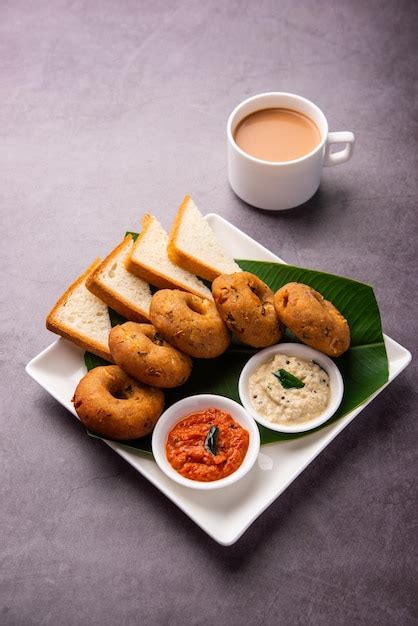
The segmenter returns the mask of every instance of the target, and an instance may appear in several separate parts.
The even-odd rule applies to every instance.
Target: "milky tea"
[[[292,161],[306,155],[321,143],[320,131],[314,122],[308,117],[303,114],[293,110],[284,108],[271,108],[257,111],[246,116],[238,125],[234,134],[234,139],[237,145],[245,152],[251,156],[265,161],[278,162]]]

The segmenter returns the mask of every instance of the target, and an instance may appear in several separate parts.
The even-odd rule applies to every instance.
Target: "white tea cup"
[[[230,115],[227,124],[228,156],[228,175],[230,184],[234,192],[243,200],[249,204],[259,208],[275,211],[293,208],[309,200],[315,193],[319,186],[323,167],[340,164],[349,160],[353,153],[355,137],[350,131],[329,132],[327,119],[319,107],[304,97],[284,92],[271,92],[257,95],[247,99],[237,106]],[[259,110],[278,108],[290,109],[303,114],[314,122],[320,131],[321,141],[311,152],[297,159],[283,162],[272,162],[253,157],[238,146],[233,137],[238,125],[245,117]],[[337,143],[346,145],[340,150],[331,153],[331,146]]]

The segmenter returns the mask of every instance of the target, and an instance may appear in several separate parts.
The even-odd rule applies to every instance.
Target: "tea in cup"
[[[346,162],[352,157],[355,136],[350,132],[329,132],[326,117],[316,105],[303,97],[281,92],[273,92],[258,95],[244,101],[234,109],[229,118],[227,126],[228,146],[228,173],[231,187],[240,198],[253,206],[268,210],[282,210],[292,208],[305,202],[314,195],[319,186],[323,167]],[[336,143],[345,144],[344,148],[336,152],[331,152],[331,146]]]

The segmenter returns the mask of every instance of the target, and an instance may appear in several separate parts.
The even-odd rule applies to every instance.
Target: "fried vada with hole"
[[[350,329],[346,320],[333,304],[325,299],[321,294],[305,284],[293,282],[285,285],[278,290],[274,296],[274,305],[279,319],[304,343],[332,357],[337,357],[344,353],[350,347]]]
[[[109,348],[114,362],[118,365],[128,374],[137,380],[149,385],[162,388],[172,388],[184,384],[192,372],[192,361],[189,356],[181,352],[164,340],[162,336],[152,324],[130,322],[113,327],[109,335]]]
[[[214,303],[210,300],[179,290],[163,289],[156,292],[153,296],[150,308],[150,319],[152,323],[163,337],[167,341],[184,353],[196,358],[213,358],[218,356],[226,350],[230,343],[230,335],[226,326],[220,316]]]
[[[151,433],[164,408],[164,395],[162,390],[143,385],[129,376],[117,365],[95,367],[83,377],[77,386],[72,400],[77,414],[83,424],[102,437],[118,440],[128,440],[140,438]]]
[[[257,348],[261,348],[273,345],[279,342],[283,334],[283,329],[277,317],[273,302],[273,292],[263,281],[253,274],[248,272],[240,272],[232,274],[219,276],[212,282],[212,292],[215,303],[222,318],[228,327],[237,337],[243,343]]]

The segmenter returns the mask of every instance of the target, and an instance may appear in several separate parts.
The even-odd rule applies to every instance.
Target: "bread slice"
[[[228,256],[211,228],[189,195],[186,195],[177,213],[169,236],[168,255],[171,261],[182,268],[212,282],[219,274],[230,274],[242,271],[241,269],[230,256]]]
[[[111,362],[112,360],[108,344],[108,336],[111,329],[111,325],[107,305],[87,290],[85,284],[88,277],[100,263],[101,259],[96,259],[82,275],[75,280],[59,299],[48,315],[46,321],[46,327],[51,331],[87,350]]]
[[[125,262],[132,252],[134,245],[134,241],[131,235],[127,235],[123,241],[110,253],[88,277],[86,284],[87,289],[116,311],[131,321],[142,322],[149,320],[149,309],[152,296],[149,284],[128,271],[125,266]]]
[[[190,292],[207,299],[213,299],[210,291],[196,276],[172,263],[168,257],[167,250],[168,236],[156,218],[147,213],[143,218],[141,232],[136,241],[131,256],[127,259],[126,267],[129,271],[155,286],[161,288],[179,289]]]

